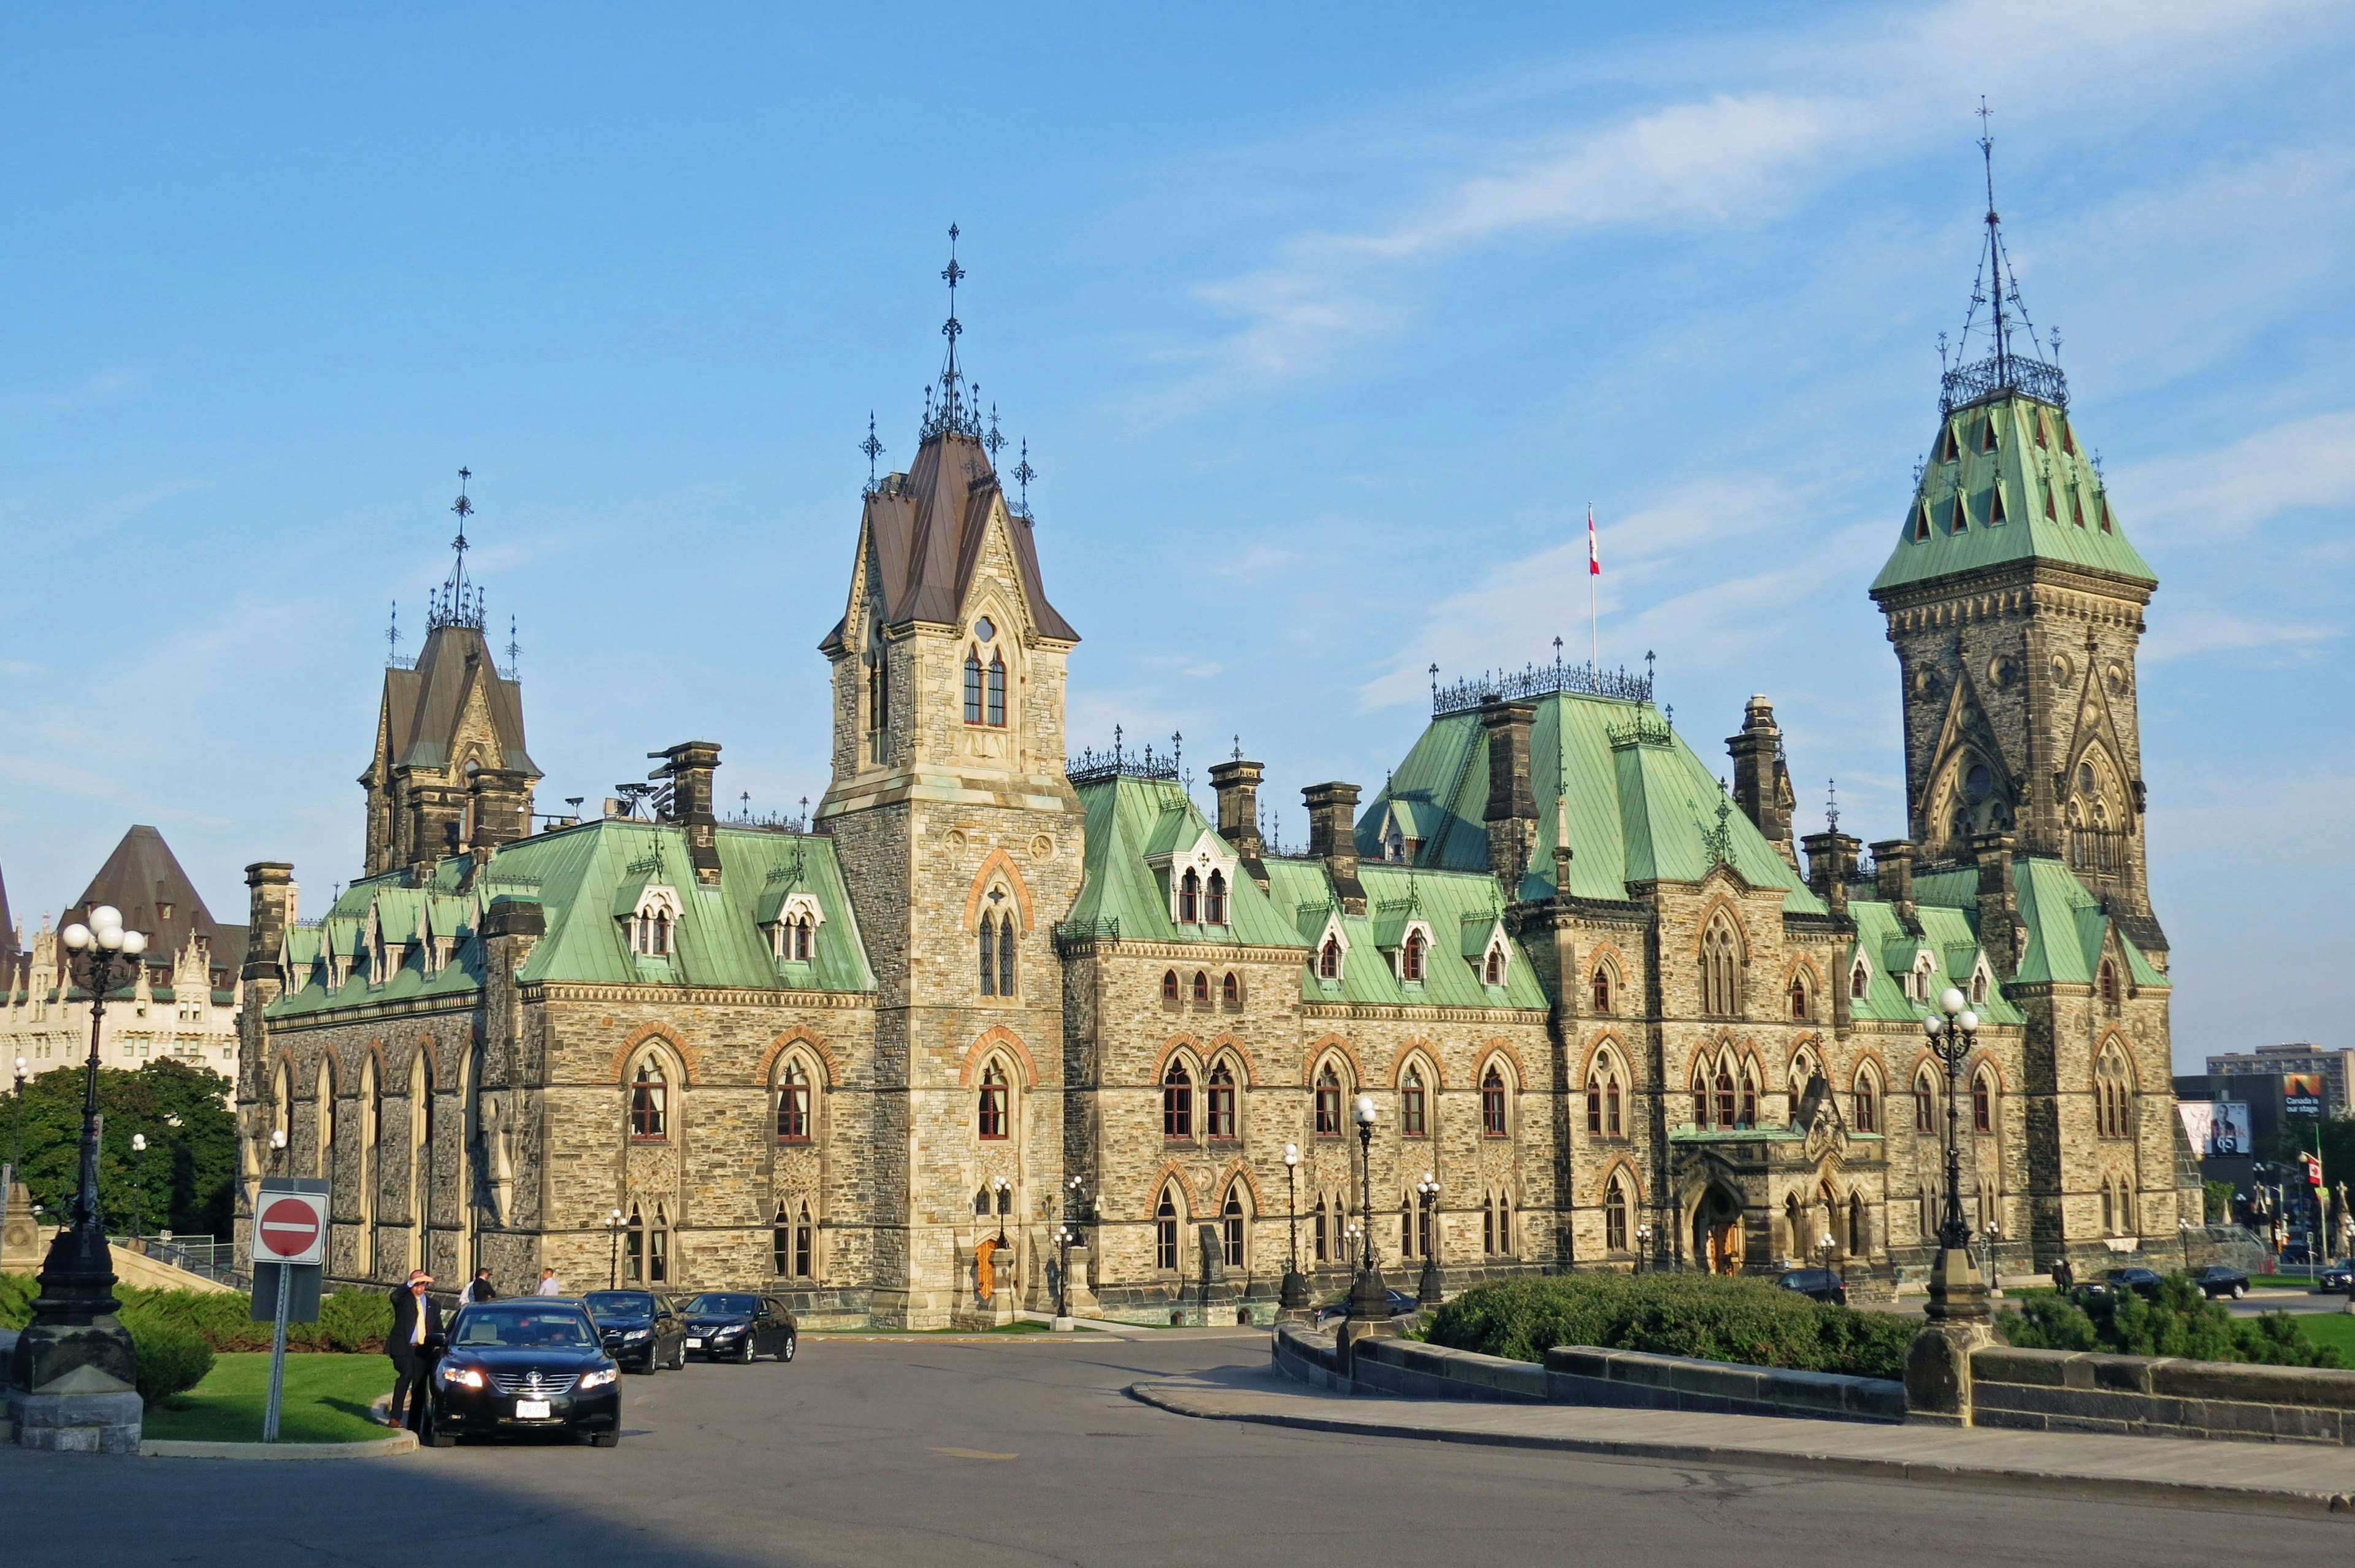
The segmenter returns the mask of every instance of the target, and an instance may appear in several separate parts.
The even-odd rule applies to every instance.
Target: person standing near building
[[[462,1304],[478,1304],[498,1299],[498,1294],[491,1283],[488,1268],[478,1268],[474,1277],[468,1285],[462,1296]]]
[[[428,1379],[442,1328],[440,1307],[428,1293],[433,1279],[422,1269],[411,1272],[406,1284],[391,1291],[393,1324],[386,1344],[397,1373],[389,1412],[389,1424],[421,1431],[429,1397]]]
[[[535,1292],[538,1296],[555,1296],[563,1294],[552,1268],[544,1267],[541,1277]]]

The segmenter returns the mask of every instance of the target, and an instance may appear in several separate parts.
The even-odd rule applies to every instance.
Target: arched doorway
[[[1732,1275],[1741,1273],[1744,1259],[1742,1206],[1738,1196],[1721,1183],[1711,1183],[1694,1209],[1692,1226],[1694,1257],[1712,1274]]]

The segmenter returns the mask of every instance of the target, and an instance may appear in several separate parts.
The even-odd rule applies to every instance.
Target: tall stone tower
[[[1062,1169],[1062,987],[1052,933],[1076,898],[1082,873],[1083,812],[1064,774],[1066,656],[1079,636],[1046,598],[1028,509],[1009,504],[991,463],[1000,439],[986,432],[958,360],[954,291],[963,271],[951,256],[947,357],[913,463],[868,489],[845,616],[820,645],[833,666],[833,770],[817,824],[834,838],[879,987],[872,1153],[879,1274],[872,1311],[878,1323],[934,1328],[974,1311],[975,1248],[1007,1238],[991,1264],[1000,1304],[1038,1289],[1043,1272],[1041,1216],[1057,1215]]]
[[[482,591],[464,575],[465,525],[474,511],[464,487],[471,474],[461,470],[462,492],[452,508],[460,518],[453,572],[431,600],[425,645],[413,663],[392,655],[386,671],[376,741],[369,764],[358,780],[368,794],[364,876],[407,867],[424,874],[437,859],[528,836],[533,787],[541,775],[526,750],[519,681],[499,668],[485,640]]]
[[[1962,347],[1943,378],[1940,423],[1892,553],[1870,588],[1901,663],[1910,830],[1925,867],[1969,860],[1973,837],[2009,834],[2019,853],[2063,859],[2141,949],[2163,965],[2167,942],[2149,907],[2135,658],[2156,576],[2130,543],[2069,412],[2066,382],[2028,324],[2004,249],[1989,182],[1986,248]],[[1970,359],[1971,333],[1984,324],[1987,353]]]

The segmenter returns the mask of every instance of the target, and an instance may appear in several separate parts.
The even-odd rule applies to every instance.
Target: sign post
[[[261,1182],[254,1206],[251,1251],[255,1285],[251,1316],[273,1323],[271,1367],[261,1441],[277,1442],[282,1411],[287,1330],[290,1323],[316,1321],[328,1227],[329,1182],[317,1179],[266,1178]]]

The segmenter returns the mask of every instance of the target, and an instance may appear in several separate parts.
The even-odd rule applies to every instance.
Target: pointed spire
[[[948,315],[941,332],[947,341],[938,398],[928,398],[928,410],[920,437],[926,442],[945,434],[961,434],[979,441],[983,434],[973,389],[965,380],[959,359],[958,344],[964,329],[956,313],[956,289],[966,273],[955,255],[960,229],[954,223],[947,231],[951,243],[951,257],[940,274],[948,285]]]
[[[866,494],[872,496],[876,490],[876,473],[877,460],[885,449],[877,435],[875,412],[870,409],[868,428],[866,438],[858,448],[869,460],[869,477]]]
[[[454,556],[452,571],[429,604],[428,631],[445,625],[462,625],[481,631],[485,621],[480,586],[471,583],[465,574],[464,557],[471,546],[466,535],[466,523],[474,511],[467,492],[472,470],[464,466],[458,471],[462,491],[450,508],[459,520],[457,533],[452,543]]]
[[[2065,379],[2057,365],[2049,359],[2022,303],[2016,272],[2004,245],[1992,183],[1991,111],[1983,96],[1977,113],[1983,123],[1980,139],[1987,204],[1984,221],[1987,232],[1968,311],[1950,364],[1945,336],[1941,336],[1942,379],[1941,413],[1998,393],[2019,391],[2063,409],[2068,401]],[[1971,359],[1969,339],[1976,327],[1990,340],[1983,358]],[[1977,326],[1977,312],[1983,304],[1991,312],[1987,326]]]

